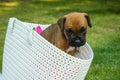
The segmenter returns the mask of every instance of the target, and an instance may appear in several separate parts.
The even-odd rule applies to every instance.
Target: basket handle
[[[11,30],[11,34],[13,32],[16,19],[17,18],[10,18],[9,21],[8,25],[9,27],[10,32]]]
[[[33,42],[34,34],[33,35],[34,29],[34,27],[30,27],[29,29],[28,42],[32,47]]]
[[[30,45],[32,46],[33,42],[33,36],[34,38],[33,30],[34,32],[34,27],[30,27],[25,25],[24,23],[23,26],[29,27],[27,29],[28,33],[27,37],[28,35],[27,39],[29,40],[27,40],[29,45]],[[15,26],[15,22],[18,21],[16,18],[10,18],[9,20],[8,27],[9,25],[9,30],[10,30],[12,34]]]

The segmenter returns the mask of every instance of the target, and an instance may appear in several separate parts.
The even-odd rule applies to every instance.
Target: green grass
[[[107,1],[101,0],[90,0],[80,0],[82,1],[76,0],[68,0],[70,1],[62,0],[37,0],[33,0],[23,2],[19,0],[15,1],[16,0],[12,0],[15,2],[0,2],[0,70],[2,70],[2,56],[5,37],[8,21],[9,18],[11,17],[15,17],[23,21],[29,22],[46,24],[51,23],[56,23],[57,19],[62,16],[70,12],[78,11],[79,12],[85,12],[89,14],[91,18],[91,20],[93,27],[88,29],[87,40],[87,41],[90,45],[92,48],[94,52],[94,59],[92,63],[89,71],[87,75],[85,80],[119,80],[120,78],[120,4],[119,6],[120,1],[111,0]]]

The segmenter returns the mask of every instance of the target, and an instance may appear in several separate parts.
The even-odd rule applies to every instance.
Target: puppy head
[[[85,13],[81,13],[75,12],[74,13],[70,13],[70,14],[64,16],[57,21],[59,22],[57,22],[61,30],[64,34],[66,39],[67,39],[69,45],[75,47],[79,47],[85,44],[86,42],[86,36],[87,30],[87,26],[92,27],[89,16]]]

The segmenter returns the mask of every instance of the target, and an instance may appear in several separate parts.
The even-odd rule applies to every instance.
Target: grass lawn
[[[70,12],[78,11],[79,12],[85,12],[89,14],[91,18],[91,20],[93,27],[88,29],[87,40],[87,41],[90,45],[92,48],[94,52],[94,59],[85,80],[119,80],[120,78],[120,1],[118,0],[80,0],[82,1],[78,0],[45,0],[27,0],[24,2],[17,0],[18,1],[13,0],[12,2],[0,2],[0,72],[2,69],[2,59],[4,43],[8,20],[11,17],[15,17],[23,21],[35,23],[40,23],[45,24],[52,23],[56,23],[56,22],[60,16],[62,16]]]

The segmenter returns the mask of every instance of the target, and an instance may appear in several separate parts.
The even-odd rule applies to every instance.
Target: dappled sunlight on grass
[[[58,11],[63,10],[70,9],[70,7],[59,7],[61,6],[53,8],[54,10]]]
[[[5,3],[0,3],[0,5],[1,5],[8,7],[12,7],[20,5],[19,4],[19,2],[3,2]]]
[[[40,0],[38,1],[49,2],[59,2],[59,0]]]
[[[4,15],[9,13],[10,11],[11,13],[11,9],[12,10],[17,6],[19,5],[19,2],[3,2],[5,3],[0,3],[0,15]]]
[[[3,8],[1,9],[0,7],[0,15],[4,15],[8,13],[10,13],[8,12],[14,8],[3,7],[5,8]]]

